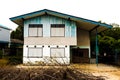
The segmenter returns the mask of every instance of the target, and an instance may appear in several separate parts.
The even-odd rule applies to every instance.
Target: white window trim
[[[28,35],[29,37],[43,37],[43,24],[29,24],[29,26],[28,26]],[[37,28],[37,33],[36,36],[30,36],[29,34],[30,34],[30,31],[29,31],[30,27],[32,28]],[[39,27],[42,28],[41,36],[38,35],[38,32],[39,32]],[[31,25],[35,26],[35,27],[30,26]],[[37,25],[41,25],[41,26],[37,26]],[[35,25],[36,25],[36,26]]]

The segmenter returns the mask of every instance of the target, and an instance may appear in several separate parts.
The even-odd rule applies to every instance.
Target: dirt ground
[[[86,73],[90,73],[95,76],[100,76],[104,78],[106,79],[104,80],[120,80],[120,67],[118,67],[110,65],[102,64],[98,64],[98,66],[95,64],[74,64],[76,65],[72,65],[79,69],[85,71]]]
[[[72,66],[64,66],[66,65],[62,66],[28,66],[18,65],[17,67],[15,66],[1,66],[0,69],[0,80],[105,80],[104,78],[100,76],[96,76],[89,74],[88,74],[85,72],[79,69],[74,67],[75,66],[70,65]]]
[[[87,74],[90,74],[96,76],[100,76],[106,80],[120,80],[120,67],[118,67],[110,65],[102,64],[98,64],[98,66],[95,64],[72,64],[69,66],[67,67],[74,68],[75,68],[79,70],[83,70],[81,71]],[[24,66],[20,65],[16,67],[19,68],[39,68],[44,66]],[[47,68],[50,66],[45,66],[43,67]],[[60,66],[55,66],[58,67]]]

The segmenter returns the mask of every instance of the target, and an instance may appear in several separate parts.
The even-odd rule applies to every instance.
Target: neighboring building
[[[3,48],[7,46],[8,48],[8,44],[10,43],[10,30],[12,30],[2,25],[0,25],[0,48]]]
[[[91,32],[92,33],[96,33],[96,34],[108,28],[112,28],[113,27],[107,24],[101,23],[86,19],[69,15],[53,11],[45,9],[43,10],[42,10],[26,14],[10,18],[15,23],[24,27],[24,44],[23,59],[23,63],[29,63],[27,62],[35,63],[39,62],[46,63],[54,63],[70,64],[70,62],[89,62],[89,60],[91,57],[90,37]]]

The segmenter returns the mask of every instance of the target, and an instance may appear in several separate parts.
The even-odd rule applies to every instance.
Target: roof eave
[[[23,20],[21,19],[26,19],[34,17],[43,15],[47,13],[48,15],[52,15],[58,17],[60,17],[66,19],[70,19],[74,21],[82,21],[87,22],[93,24],[98,25],[109,28],[112,28],[112,26],[107,24],[98,22],[91,20],[86,19],[74,16],[62,13],[50,10],[45,9],[43,10],[42,10],[30,13],[18,16],[10,18],[10,20],[14,22],[19,25],[23,25]]]
[[[0,24],[0,27],[8,30],[13,30],[9,28]]]

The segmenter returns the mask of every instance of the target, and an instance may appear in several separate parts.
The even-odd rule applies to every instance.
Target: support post
[[[96,27],[96,44],[95,42],[96,48],[96,64],[98,67],[98,56],[99,52],[98,41],[98,32]]]
[[[115,63],[119,64],[118,63],[118,51],[119,50],[115,49]]]

